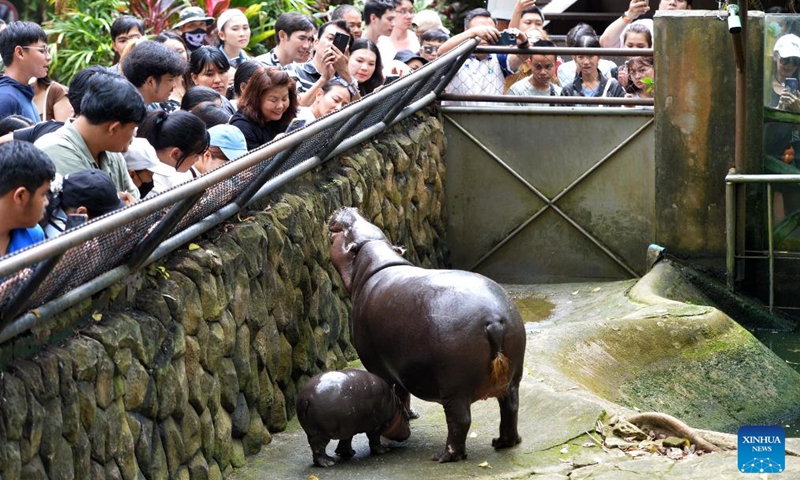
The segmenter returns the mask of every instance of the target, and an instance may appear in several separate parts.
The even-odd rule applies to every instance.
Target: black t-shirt
[[[64,122],[49,120],[48,121],[39,123],[31,127],[17,130],[13,132],[13,139],[34,143],[37,139],[46,134],[56,131],[64,125]]]

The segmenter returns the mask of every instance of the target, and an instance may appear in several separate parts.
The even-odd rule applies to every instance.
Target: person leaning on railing
[[[588,53],[576,55],[574,57],[578,70],[574,79],[571,83],[563,85],[561,96],[597,97],[625,97],[625,91],[614,78],[608,78],[602,74],[598,66],[600,59],[600,55],[593,55]],[[580,40],[576,46],[582,48],[600,48],[600,44],[596,38],[589,36],[585,36]]]
[[[445,93],[467,95],[502,95],[504,91],[504,79],[517,71],[522,63],[523,56],[515,54],[496,54],[474,53],[466,60],[446,89]],[[465,31],[451,38],[438,48],[440,56],[451,50],[466,40],[476,37],[480,37],[481,41],[480,45],[487,45],[496,44],[501,37],[501,33],[496,27],[496,23],[487,9],[477,8],[467,13],[464,23]],[[508,29],[503,32],[514,36],[516,46],[525,47],[529,44],[526,34],[516,29]],[[471,105],[475,102],[458,102],[462,105]]]

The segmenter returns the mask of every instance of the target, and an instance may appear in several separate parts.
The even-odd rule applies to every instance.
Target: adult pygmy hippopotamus
[[[333,371],[317,375],[308,381],[301,390],[296,401],[296,407],[298,419],[307,436],[312,452],[314,464],[323,467],[332,466],[335,462],[326,452],[326,447],[331,439],[339,440],[335,453],[342,457],[352,457],[355,453],[351,446],[352,437],[356,434],[365,432],[368,436],[371,453],[378,454],[388,451],[380,442],[380,436],[397,441],[405,441],[410,435],[408,411],[389,385],[379,377],[364,370],[348,369],[343,371]]]
[[[408,406],[409,393],[425,400],[438,402],[444,406],[448,428],[448,435],[445,450],[433,456],[439,463],[466,459],[465,442],[471,422],[471,404],[477,400],[496,397],[500,407],[500,435],[491,442],[495,448],[512,447],[521,441],[517,429],[519,393],[526,339],[523,323],[516,307],[499,285],[482,275],[456,270],[429,270],[416,267],[401,257],[379,228],[367,221],[353,208],[342,208],[332,215],[328,223],[332,243],[331,258],[351,296],[353,308],[354,345],[366,369],[395,385],[398,394]]]

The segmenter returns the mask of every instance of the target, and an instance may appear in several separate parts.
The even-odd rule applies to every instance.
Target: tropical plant
[[[128,0],[129,14],[141,19],[144,21],[146,32],[156,35],[169,28],[172,23],[171,19],[176,18],[179,13],[188,3],[184,0]]]
[[[49,6],[53,7],[52,20],[44,22],[44,27],[50,38],[52,60],[51,65],[50,76],[66,85],[77,72],[92,64],[111,65],[114,57],[110,36],[110,26],[120,10],[124,10],[126,6],[122,0],[80,0],[67,2],[62,0],[48,0]]]

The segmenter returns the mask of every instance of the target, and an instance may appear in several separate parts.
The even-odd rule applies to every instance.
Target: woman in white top
[[[217,21],[217,26],[220,48],[225,54],[232,68],[236,68],[249,57],[243,52],[250,42],[251,33],[248,21],[246,17],[242,11],[236,8],[232,8],[222,12]]]

